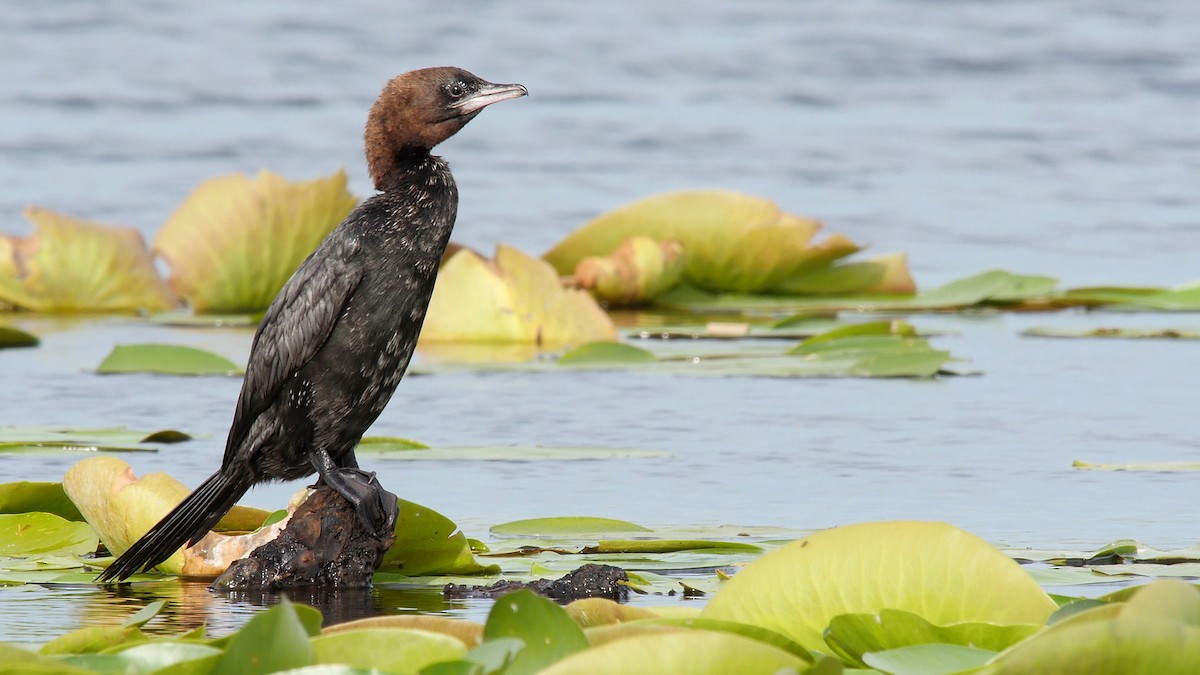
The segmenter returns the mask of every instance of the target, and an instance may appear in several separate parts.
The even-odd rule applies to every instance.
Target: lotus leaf
[[[1095,306],[1117,305],[1130,308],[1164,311],[1200,311],[1200,283],[1194,282],[1174,289],[1148,288],[1109,287],[1071,289],[1062,294],[1061,301],[1065,304],[1072,305]]]
[[[20,481],[12,483],[0,484],[0,514],[11,514],[33,512],[41,512],[50,513],[71,521],[84,521],[83,517],[76,506],[66,495],[61,483]]]
[[[24,557],[54,554],[81,555],[95,551],[98,541],[95,531],[85,523],[67,520],[49,513],[33,513],[0,514],[0,555]]]
[[[312,638],[311,643],[317,664],[340,664],[366,668],[377,668],[384,672],[400,674],[415,674],[423,668],[434,663],[458,659],[464,656],[467,650],[460,640],[440,633],[416,629],[394,628],[372,628],[338,632]]]
[[[267,170],[252,178],[238,173],[211,179],[199,185],[160,229],[152,248],[170,264],[171,272],[168,282],[172,290],[186,299],[195,312],[243,313],[265,309],[291,275],[324,238],[347,216],[358,200],[346,190],[347,178],[343,170],[329,177],[293,183]]]
[[[610,319],[585,291],[564,289],[553,269],[545,263],[504,245],[499,245],[494,260],[488,261],[468,249],[459,250],[441,269],[421,336],[423,343],[452,342],[484,342],[521,343],[551,348],[616,338],[616,331]]]
[[[560,675],[605,673],[611,675],[654,673],[687,673],[691,675],[725,675],[729,673],[765,673],[808,672],[808,664],[797,656],[772,645],[732,633],[707,630],[686,630],[678,632],[647,634],[620,639],[572,655],[542,671],[542,675]]]
[[[609,534],[619,532],[649,532],[649,529],[631,522],[606,518],[583,516],[572,516],[570,517],[552,517],[527,519],[495,525],[490,528],[493,534],[503,536],[574,537],[587,537],[597,534]]]
[[[867,654],[865,658],[867,664],[877,670],[895,675],[950,675],[973,670],[987,663],[996,653],[987,650],[951,644],[923,644]]]
[[[1128,601],[1083,611],[1057,623],[999,656],[994,663],[978,672],[990,675],[1038,672],[1072,672],[1098,674],[1153,673],[1188,673],[1200,670],[1200,589],[1181,581],[1160,580],[1138,590]]]
[[[35,225],[36,233],[25,240],[0,235],[0,303],[40,312],[52,312],[165,310],[177,304],[175,298],[159,276],[140,233],[132,228],[114,227],[80,219],[38,207],[27,207],[23,214]]]
[[[602,363],[606,364],[623,363],[656,363],[660,360],[651,352],[627,344],[616,342],[589,342],[565,353],[556,361],[560,365],[582,365]]]
[[[475,622],[463,619],[455,619],[439,616],[409,615],[383,615],[328,626],[322,630],[322,635],[364,629],[394,628],[413,629],[443,634],[459,640],[466,648],[477,647],[482,642],[483,625]]]
[[[410,576],[434,574],[475,574],[494,573],[499,570],[493,566],[482,566],[475,560],[466,537],[451,520],[431,509],[400,499],[395,529],[396,541],[383,557],[379,567],[379,571],[398,571]]]
[[[649,197],[602,215],[579,228],[543,256],[562,274],[571,275],[584,258],[611,255],[628,237],[643,236],[659,241],[679,241],[686,253],[685,276],[690,283],[712,290],[759,292],[769,290],[819,257],[827,264],[830,250],[835,250],[838,257],[854,252],[858,248],[841,238],[835,240],[839,245],[823,249],[810,247],[810,240],[822,226],[817,221],[785,214],[772,201],[724,190],[704,190],[679,192]]]
[[[120,645],[144,642],[147,638],[137,627],[105,626],[89,626],[71,631],[42,645],[39,653],[47,655],[76,654],[96,653]]]
[[[837,654],[849,662],[864,665],[863,655],[869,652],[881,652],[915,645],[942,643],[999,652],[1037,632],[1042,624],[1008,625],[974,622],[938,626],[913,613],[894,609],[882,609],[876,614],[845,614],[833,618],[824,636],[826,644]]]
[[[909,270],[905,253],[894,253],[871,258],[864,261],[816,268],[796,274],[771,289],[775,293],[798,295],[834,295],[854,293],[875,294],[910,294],[916,292],[916,285]]]
[[[505,675],[521,675],[543,672],[544,668],[576,652],[587,649],[588,643],[582,631],[571,619],[563,608],[527,590],[521,590],[504,596],[497,601],[489,613],[484,630],[485,642],[500,638],[518,638],[526,644],[505,671]]]
[[[643,236],[634,236],[626,239],[608,256],[590,256],[580,261],[574,271],[574,283],[590,292],[601,302],[611,305],[634,305],[644,303],[676,285],[682,279],[686,263],[682,243],[673,240],[659,241]]]
[[[236,633],[231,636],[213,672],[220,673],[236,673],[250,675],[264,674],[314,664],[316,656],[309,636],[319,630],[320,616],[313,608],[301,607],[302,611],[282,596],[279,605],[256,614]],[[310,615],[316,613],[316,627],[311,626],[311,620],[302,617],[302,613]]]
[[[0,349],[7,348],[33,347],[38,345],[39,341],[37,337],[21,330],[7,326],[0,326]],[[0,302],[3,302],[3,296],[0,294]],[[0,285],[0,293],[2,293],[2,285]]]
[[[587,628],[617,624],[645,619],[656,619],[661,617],[651,609],[622,604],[606,598],[594,597],[572,601],[565,608],[569,616],[582,628]]]
[[[841,614],[878,612],[886,608],[906,610],[938,625],[968,622],[1007,624],[1043,624],[1057,606],[1013,560],[975,536],[944,523],[899,521],[857,524],[819,532],[763,555],[725,583],[702,613],[704,617],[759,625],[789,636],[809,650],[826,649],[822,634],[833,618]]]
[[[201,349],[179,345],[147,343],[143,344],[117,345],[97,368],[97,372],[103,374],[126,373],[156,373],[176,375],[240,375],[243,371],[238,365],[223,357]]]

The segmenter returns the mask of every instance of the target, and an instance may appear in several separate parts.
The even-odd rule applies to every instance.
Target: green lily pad
[[[160,599],[149,603],[131,616],[120,625],[124,628],[133,627],[140,627],[144,625],[160,613],[166,607],[166,600]]]
[[[170,443],[190,439],[188,435],[172,430],[167,430],[150,433],[119,427],[100,429],[69,429],[21,426],[0,427],[0,453],[21,452],[51,452],[55,451],[78,452],[156,452],[157,448],[146,443]]]
[[[179,345],[147,343],[116,346],[97,368],[97,372],[103,374],[128,373],[152,373],[176,375],[239,375],[243,372],[240,366],[222,356],[200,349]]]
[[[615,364],[657,363],[660,359],[651,352],[627,344],[614,342],[592,342],[578,347],[563,354],[556,362],[560,365],[575,365],[600,363]]]
[[[980,306],[1011,306],[1041,299],[1058,298],[1053,292],[1056,282],[1048,277],[1015,274],[1000,270],[992,270],[950,282],[945,285],[911,295],[897,294],[822,296],[751,295],[730,293],[716,294],[693,288],[677,288],[656,298],[657,305],[701,313],[753,312],[789,313],[819,311],[906,312],[960,310]]]
[[[639,635],[613,641],[572,655],[542,671],[542,675],[591,675],[597,673],[612,675],[639,675],[645,673],[687,673],[691,675],[725,675],[729,673],[808,673],[808,664],[799,657],[772,645],[733,633],[708,630],[685,630],[679,632]]]
[[[159,673],[168,668],[171,673],[185,673],[186,664],[195,665],[200,672],[212,672],[203,670],[206,666],[211,668],[219,659],[222,651],[211,646],[189,642],[175,641],[153,641],[140,643],[115,653],[91,654],[71,658],[68,662],[76,665],[93,668],[102,672],[135,673]]]
[[[541,672],[547,667],[574,653],[588,648],[588,642],[582,631],[561,607],[527,590],[521,590],[501,597],[490,610],[484,630],[485,642],[503,638],[516,638],[522,640],[525,646],[505,670],[505,675],[523,675]]]
[[[605,518],[585,516],[573,516],[569,517],[550,517],[519,520],[492,526],[490,530],[492,534],[511,537],[516,536],[555,537],[559,538],[574,537],[587,537],[597,534],[603,534],[633,532],[651,532],[649,528],[627,521]]]
[[[922,644],[866,654],[865,659],[867,665],[880,671],[894,675],[950,675],[974,669],[982,666],[995,656],[995,652],[981,649],[951,644]]]
[[[706,540],[602,540],[595,546],[584,547],[582,553],[663,553],[696,550],[710,552],[726,551],[749,552],[762,552],[762,547],[752,544],[737,542],[729,542]]]
[[[454,660],[463,657],[467,651],[462,642],[455,638],[438,633],[422,630],[395,628],[376,628],[344,631],[319,636],[310,639],[317,664],[339,664],[365,668],[376,668],[384,672],[407,675],[417,673],[427,666],[437,662]]]
[[[476,561],[466,537],[451,520],[431,509],[401,499],[395,528],[396,536],[395,544],[385,553],[378,569],[383,572],[401,572],[408,576],[440,574],[457,574],[466,575],[496,573],[497,568],[480,564]]]
[[[1200,311],[1200,284],[1194,283],[1172,289],[1119,287],[1098,287],[1070,289],[1063,294],[1061,299],[1067,304],[1089,306],[1117,306],[1125,308],[1159,311]]]
[[[98,544],[97,534],[87,523],[67,520],[51,513],[0,514],[0,555],[11,556],[24,556],[58,554],[70,554],[81,555],[95,551]]]
[[[42,645],[39,653],[47,655],[81,654],[96,653],[116,646],[143,642],[148,638],[136,627],[106,626],[89,626],[71,631]]]
[[[12,483],[0,484],[0,514],[14,514],[34,512],[50,513],[69,521],[84,521],[83,517],[76,506],[66,495],[61,483],[20,481]]]
[[[309,637],[319,632],[320,614],[312,608],[297,606],[281,596],[279,605],[256,614],[238,631],[229,638],[224,651],[213,672],[244,673],[248,675],[265,674],[314,664],[316,656]],[[316,625],[312,626],[314,613]]]
[[[1005,625],[977,622],[960,623],[943,626],[935,625],[915,613],[892,609],[881,609],[878,613],[838,615],[832,619],[824,635],[825,642],[835,653],[847,661],[861,666],[872,665],[864,660],[864,654],[871,652],[883,652],[916,645],[942,643],[999,652],[1041,630],[1042,624]]]
[[[0,349],[9,348],[34,347],[38,345],[39,341],[37,337],[21,330],[7,326],[0,326]]]
[[[0,663],[4,664],[14,672],[32,675],[36,674],[55,675],[91,675],[94,671],[72,666],[62,662],[61,660],[30,651],[8,644],[0,643]]]
[[[874,613],[886,608],[907,610],[937,625],[971,622],[1006,624],[1043,624],[1057,606],[1013,560],[975,536],[943,523],[905,521],[856,524],[819,532],[761,556],[727,582],[704,610],[702,617],[756,624],[787,635],[809,650],[827,649],[822,634],[833,618],[843,614]]]

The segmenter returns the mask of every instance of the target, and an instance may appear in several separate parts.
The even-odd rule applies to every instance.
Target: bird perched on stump
[[[363,434],[384,409],[410,362],[432,293],[438,267],[455,222],[458,198],[456,185],[446,162],[430,153],[433,147],[457,133],[487,105],[528,94],[521,84],[491,84],[460,68],[442,67],[412,71],[391,79],[371,108],[365,130],[366,159],[377,193],[356,207],[295,272],[268,308],[256,332],[220,468],[97,577],[101,581],[121,580],[165,561],[180,547],[200,540],[250,487],[260,482],[297,479],[314,474],[353,504],[361,521],[373,533],[393,528],[398,509],[395,496],[382,489],[372,474],[358,469],[354,451]]]

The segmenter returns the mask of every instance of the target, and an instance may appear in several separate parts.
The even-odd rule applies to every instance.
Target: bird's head
[[[494,103],[527,95],[527,89],[519,84],[496,84],[485,81],[462,69],[453,67],[436,67],[407,72],[394,78],[386,85],[369,113],[365,134],[368,167],[377,188],[381,187],[381,181],[401,157],[426,153],[435,146],[455,134],[485,107]]]

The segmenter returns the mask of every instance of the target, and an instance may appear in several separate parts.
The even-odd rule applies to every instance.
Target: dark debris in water
[[[610,565],[586,564],[556,580],[540,579],[528,583],[502,580],[487,586],[448,583],[443,589],[444,597],[452,599],[483,598],[496,598],[519,589],[528,589],[538,594],[563,603],[584,598],[601,597],[620,602],[627,601],[629,596],[628,576],[622,568]]]

